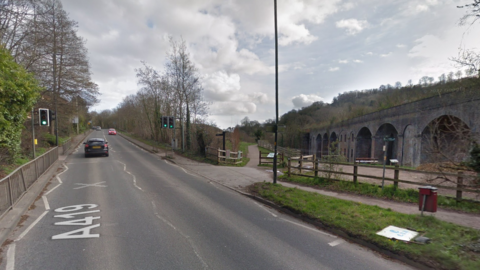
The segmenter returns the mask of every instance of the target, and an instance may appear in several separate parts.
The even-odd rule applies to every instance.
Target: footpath
[[[251,159],[245,167],[238,167],[218,166],[202,163],[183,157],[179,155],[175,155],[172,162],[190,172],[227,187],[242,193],[248,193],[246,187],[258,182],[273,182],[273,169],[266,167],[258,167],[259,161],[259,151],[257,145],[252,145],[248,147],[249,152],[247,156]],[[374,205],[397,212],[408,214],[421,215],[417,204],[404,203],[361,196],[344,193],[326,191],[285,182],[278,181],[278,183],[286,187],[296,188],[344,200],[353,201],[369,205]],[[480,230],[480,214],[463,213],[439,208],[436,213],[424,212],[424,215],[430,215],[435,217],[440,220]],[[146,150],[151,151],[152,147],[143,143],[122,135],[126,139]],[[167,154],[161,150],[157,155],[164,156]],[[173,152],[169,151],[169,155]]]

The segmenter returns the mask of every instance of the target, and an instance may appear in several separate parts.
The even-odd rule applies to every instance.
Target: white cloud
[[[348,34],[351,35],[356,35],[356,34],[361,32],[362,31],[368,26],[368,22],[366,20],[348,19],[346,20],[341,20],[336,22],[336,23],[337,28],[345,28]]]
[[[339,60],[338,62],[341,64],[346,64],[350,61],[346,60]]]
[[[363,63],[363,61],[358,59],[354,60],[355,63]]]
[[[330,70],[328,71],[333,72],[338,71],[341,69],[338,67],[332,67],[328,69]]]
[[[308,106],[317,101],[321,101],[325,100],[321,97],[317,95],[313,94],[309,95],[301,94],[292,98],[292,102],[295,108],[300,108]]]

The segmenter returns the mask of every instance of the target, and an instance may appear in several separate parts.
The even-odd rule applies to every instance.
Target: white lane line
[[[45,194],[44,196],[46,196],[56,189],[57,188],[63,184],[59,184]]]
[[[15,260],[15,254],[16,244],[14,243],[12,243],[9,248],[7,252],[7,257],[6,270],[14,270]]]
[[[44,213],[37,218],[21,235],[15,240],[13,241],[18,241],[22,239],[38,222],[50,211],[44,211]]]
[[[142,191],[143,191],[143,189],[137,185],[136,180],[136,176],[131,173],[130,172],[126,170],[126,164],[121,162],[117,160],[116,161],[122,164],[123,166],[124,164],[124,170],[125,172],[133,177],[133,183],[136,188]]]
[[[173,163],[169,162],[168,163],[165,159],[164,162],[172,166],[179,168],[185,172],[185,173],[190,175],[193,176],[198,176],[189,172],[185,169],[184,168],[177,165]]]
[[[46,196],[42,196],[43,201],[45,206],[45,210],[48,210],[46,211],[50,210],[50,207],[47,199]]]
[[[174,226],[174,225],[160,215],[158,213],[156,210],[156,206],[154,202],[155,201],[151,201],[152,205],[153,206],[155,215],[162,221],[169,226],[183,237],[189,242],[190,246],[197,257],[202,264],[203,265],[203,269],[209,269],[209,266],[201,256],[201,255],[194,243],[192,239]]]
[[[332,242],[329,243],[330,246],[334,247],[345,242],[343,239],[340,239],[336,240]]]
[[[280,218],[280,219],[288,222],[293,224],[310,230],[324,235],[329,236],[333,238],[338,238],[337,236],[327,233],[321,231],[317,229],[306,226],[302,224],[297,223],[283,218]]]
[[[262,209],[269,213],[274,217],[278,217],[277,215],[270,211],[268,209],[261,205],[256,202],[253,202]]]

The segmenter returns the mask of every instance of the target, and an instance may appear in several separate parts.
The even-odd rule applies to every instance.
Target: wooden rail
[[[398,179],[400,178],[400,171],[407,171],[412,172],[412,170],[399,169],[398,163],[394,168],[394,178],[383,177],[361,174],[358,173],[358,167],[372,167],[370,166],[363,166],[358,164],[328,163],[324,163],[317,160],[314,155],[311,156],[305,156],[290,158],[288,159],[287,170],[287,175],[289,176],[294,175],[306,177],[318,177],[318,172],[341,175],[352,176],[354,184],[358,182],[358,177],[361,177],[369,179],[383,180],[393,182],[395,187],[398,187],[398,183],[401,183],[417,185],[425,185],[425,182],[418,182]],[[427,184],[441,189],[456,190],[456,198],[458,201],[462,200],[462,192],[470,192],[480,194],[480,190],[473,187],[468,188],[465,184],[465,175],[462,171],[457,174],[450,173],[447,175],[456,177],[456,187],[429,183]],[[353,173],[331,170],[319,169],[319,164],[342,165],[348,165],[353,166]],[[446,174],[435,172],[414,171],[416,172],[423,173],[427,175],[444,175]],[[313,163],[313,167],[304,167],[305,162],[303,158]],[[315,175],[310,175],[302,174],[302,170],[307,171],[313,171]],[[292,166],[292,161],[295,161],[298,160],[298,166]],[[297,169],[300,173],[293,173],[291,169]]]
[[[275,158],[266,156],[267,154],[261,154],[263,153],[259,151],[259,165],[266,164],[272,164],[274,163],[273,159]],[[284,160],[284,153],[282,152],[278,153],[277,154],[277,165],[281,164]]]

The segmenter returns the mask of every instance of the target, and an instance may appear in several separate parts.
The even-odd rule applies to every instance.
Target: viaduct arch
[[[397,159],[401,165],[415,167],[425,163],[446,161],[446,154],[450,160],[466,161],[473,140],[480,143],[480,96],[480,90],[471,90],[461,90],[405,104],[344,121],[325,128],[311,130],[309,134],[308,147],[309,154],[315,154],[320,157],[331,154],[343,155],[347,161],[352,162],[358,158],[371,158],[383,163],[383,147],[386,146],[387,162],[391,159]],[[391,138],[391,141],[385,141],[384,138]]]

